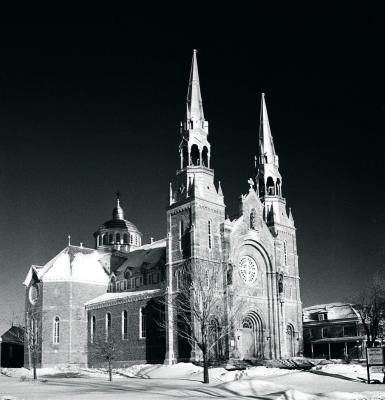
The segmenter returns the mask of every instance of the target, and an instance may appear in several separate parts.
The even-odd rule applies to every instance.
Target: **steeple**
[[[259,131],[260,162],[262,164],[275,164],[278,168],[278,156],[276,155],[272,136],[270,127],[264,93],[262,93],[261,100],[260,120]]]
[[[260,197],[271,196],[282,197],[282,179],[279,170],[278,156],[276,155],[267,110],[264,93],[262,93],[261,100],[259,131],[259,155],[256,159],[257,177],[257,185]]]
[[[187,94],[186,113],[185,119],[181,124],[181,130],[182,140],[179,147],[180,153],[180,169],[182,170],[187,167],[193,166],[210,168],[210,145],[207,139],[208,133],[208,123],[205,119],[203,109],[200,85],[197,61],[197,50],[193,49],[193,53]]]
[[[204,115],[202,101],[198,70],[197,59],[196,55],[198,51],[194,49],[193,52],[189,83],[188,91],[187,96],[187,108],[186,117],[187,121],[192,121],[194,126],[196,121],[204,121]]]

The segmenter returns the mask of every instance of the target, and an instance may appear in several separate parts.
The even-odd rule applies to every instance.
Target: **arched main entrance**
[[[262,321],[260,317],[256,312],[252,311],[246,315],[242,322],[242,331],[241,350],[240,348],[241,355],[241,359],[249,359],[256,358],[260,359],[264,358],[264,351],[263,347],[264,343],[263,338],[263,326]]]
[[[293,326],[290,324],[288,324],[286,330],[286,337],[287,349],[288,357],[294,357],[295,355],[295,340],[294,336],[295,334]]]

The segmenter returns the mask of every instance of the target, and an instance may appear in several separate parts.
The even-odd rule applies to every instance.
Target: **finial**
[[[195,53],[197,53],[197,49],[193,49],[193,53],[197,54]]]
[[[80,242],[80,248],[83,248],[83,242]]]
[[[223,196],[223,194],[221,186],[221,181],[218,181],[218,194],[221,196]]]
[[[116,193],[116,206],[113,210],[112,216],[113,214],[113,219],[124,219],[124,212],[120,205],[120,198],[121,194],[118,190]]]
[[[249,178],[248,181],[247,181],[250,186],[250,190],[253,188],[254,184],[254,182],[252,178]]]
[[[117,205],[119,206],[120,204],[120,193],[121,192],[117,191],[116,194]]]
[[[68,240],[68,246],[72,245],[71,244],[71,235],[69,235],[67,236]]]
[[[154,238],[152,237],[150,237],[150,243],[151,245],[154,241]]]

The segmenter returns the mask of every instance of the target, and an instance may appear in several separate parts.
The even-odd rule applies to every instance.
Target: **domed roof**
[[[132,232],[132,231],[136,232],[140,234],[139,229],[131,222],[125,219],[124,218],[124,211],[120,204],[119,193],[117,193],[116,205],[112,212],[112,219],[108,221],[101,225],[98,231],[104,229],[119,229],[126,230]]]
[[[136,226],[131,222],[123,219],[113,219],[104,223],[101,227],[101,228],[110,229],[116,229],[114,228],[121,229],[126,229],[130,231],[133,231],[140,232]]]

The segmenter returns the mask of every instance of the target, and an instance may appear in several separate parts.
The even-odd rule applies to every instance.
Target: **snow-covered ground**
[[[241,371],[228,371],[223,368],[210,368],[210,385],[202,385],[203,369],[190,363],[180,363],[172,366],[142,364],[127,368],[114,370],[113,383],[108,382],[106,371],[102,370],[69,367],[57,368],[46,368],[37,370],[39,381],[35,383],[31,381],[32,372],[25,369],[0,369],[0,399],[7,395],[12,399],[69,399],[74,400],[78,398],[107,399],[147,399],[192,398],[207,399],[215,397],[236,399],[245,396],[253,398],[304,400],[324,399],[347,400],[361,400],[368,399],[385,400],[385,384],[365,384],[366,374],[366,367],[354,364],[334,364],[318,365],[311,371],[288,370],[276,368],[254,367]],[[383,374],[372,374],[371,378],[382,382]]]

